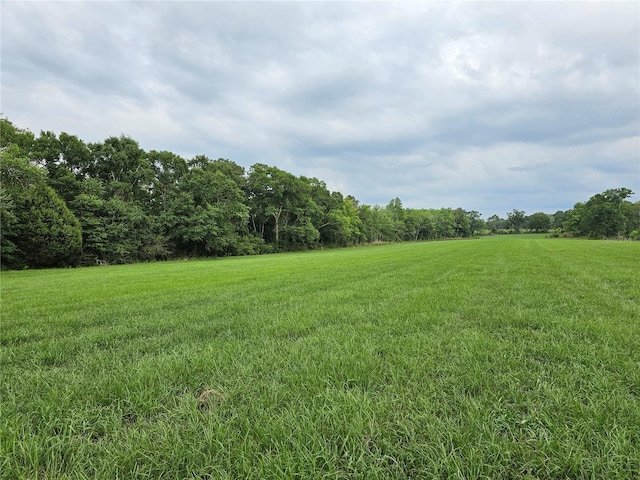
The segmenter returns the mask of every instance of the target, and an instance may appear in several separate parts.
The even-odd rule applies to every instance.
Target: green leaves
[[[640,208],[625,199],[634,193],[628,188],[609,189],[593,196],[585,203],[577,203],[572,210],[567,213],[567,218],[564,223],[565,230],[576,236],[587,236],[593,238],[610,238],[618,236],[626,237],[640,225]]]
[[[527,222],[529,229],[538,232],[544,232],[548,231],[551,227],[552,221],[550,216],[545,213],[541,212],[537,212],[528,217]]]
[[[81,251],[82,239],[80,223],[67,207],[63,200],[59,198],[52,188],[43,183],[38,183],[15,195],[16,208],[18,223],[15,235],[12,239],[16,246],[19,253],[14,262],[32,267],[54,267],[72,264]]]
[[[493,215],[485,224],[479,212],[460,208],[420,209],[405,208],[397,196],[385,206],[360,204],[354,197],[330,191],[325,183],[317,178],[299,177],[273,166],[257,163],[248,170],[228,159],[213,160],[202,154],[187,160],[169,151],[144,151],[135,140],[124,135],[109,137],[102,142],[86,144],[75,136],[44,131],[37,137],[0,117],[2,186],[1,225],[3,267],[94,265],[96,257],[114,264],[189,256],[222,256],[310,249],[371,243],[467,238],[479,235],[487,227],[494,233],[518,233],[528,226],[531,231],[542,232],[549,228],[550,216],[540,212],[527,217],[523,211],[513,210],[505,220]],[[638,238],[640,227],[640,202],[632,204],[625,199],[633,193],[624,187],[605,191],[567,212],[553,214],[553,228],[564,227],[569,234],[599,238],[620,236]],[[81,228],[82,247],[79,251],[76,241],[78,221]]]
[[[236,254],[242,238],[248,235],[247,223],[249,216],[249,210],[245,203],[245,197],[236,180],[223,172],[229,169],[228,161],[218,161],[206,163],[205,157],[200,157],[199,163],[181,177],[180,183],[176,185],[174,193],[170,193],[166,199],[165,211],[162,215],[163,222],[166,226],[169,238],[175,243],[177,250],[194,255],[225,255]]]
[[[82,240],[79,222],[56,192],[44,182],[46,177],[40,169],[29,164],[28,160],[19,156],[20,152],[17,148],[11,146],[0,151],[0,175],[3,187],[2,212],[2,266],[16,268],[50,266],[63,266],[74,262],[81,250]]]
[[[525,212],[515,209],[511,212],[507,213],[507,216],[510,227],[517,233],[520,233],[520,231],[523,227],[525,223],[526,219]]]

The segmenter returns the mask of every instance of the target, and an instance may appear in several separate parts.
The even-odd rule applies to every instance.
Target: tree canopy
[[[51,267],[146,261],[195,256],[243,255],[386,242],[468,238],[486,232],[500,233],[529,231],[544,232],[553,227],[569,234],[592,237],[634,236],[640,226],[640,202],[633,204],[626,200],[633,192],[625,188],[608,190],[569,210],[549,215],[538,211],[527,218],[525,212],[515,209],[503,219],[495,215],[484,221],[479,212],[460,208],[418,209],[405,208],[399,198],[392,199],[386,206],[362,204],[353,196],[329,190],[323,180],[294,175],[276,167],[258,163],[247,169],[230,160],[199,155],[189,160],[169,151],[144,151],[134,139],[123,135],[88,144],[68,133],[41,132],[39,136],[15,126],[6,118],[0,118],[0,240],[2,268]]]

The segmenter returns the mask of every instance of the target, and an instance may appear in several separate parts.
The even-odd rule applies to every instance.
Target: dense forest
[[[626,200],[633,192],[625,188],[608,190],[569,210],[548,214],[539,211],[528,216],[522,211],[514,210],[502,218],[495,215],[484,221],[479,212],[460,208],[406,209],[397,197],[384,206],[362,204],[352,196],[329,191],[325,183],[317,178],[297,177],[274,166],[255,164],[247,170],[228,159],[211,159],[201,154],[189,160],[167,151],[144,151],[135,140],[127,136],[109,137],[101,143],[86,143],[77,137],[66,133],[41,132],[38,137],[28,130],[18,128],[6,118],[0,118],[0,239],[2,268],[33,268],[125,263],[190,257],[244,255],[387,242],[467,238],[486,233],[549,232],[553,235],[580,236],[595,238],[640,238],[640,202],[632,203]]]

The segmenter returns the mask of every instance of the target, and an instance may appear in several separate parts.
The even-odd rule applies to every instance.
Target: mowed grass
[[[530,478],[611,479],[640,478],[640,243],[571,240],[522,235],[463,241],[402,244],[267,256],[60,270],[2,272],[1,285],[0,477],[4,479],[237,479]]]

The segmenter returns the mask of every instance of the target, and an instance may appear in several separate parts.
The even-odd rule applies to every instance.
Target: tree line
[[[355,197],[332,191],[320,179],[294,175],[276,167],[258,163],[247,169],[228,159],[211,159],[201,154],[189,160],[169,151],[144,151],[135,140],[127,136],[110,137],[99,143],[86,143],[74,135],[44,131],[37,136],[28,130],[18,128],[6,118],[0,118],[0,247],[2,268],[30,268],[126,263],[188,257],[245,255],[385,242],[467,238],[487,232],[520,231],[526,227],[542,232],[555,226],[555,216],[537,213],[529,217],[514,209],[504,220],[494,216],[484,222],[479,212],[459,208],[405,209],[398,197],[385,206],[361,204]],[[626,189],[618,189],[615,199],[606,191],[600,203],[591,200],[564,213],[562,228],[577,234],[590,236],[627,233],[639,227],[639,205],[623,200],[632,193]],[[619,215],[601,232],[588,230],[609,214]],[[550,218],[550,224],[535,222]]]
[[[576,203],[573,208],[565,211],[558,211],[553,214],[547,214],[539,211],[527,217],[524,211],[514,210],[508,213],[506,218],[501,218],[496,215],[489,217],[486,222],[487,229],[492,233],[519,233],[523,231],[538,233],[548,233],[556,237],[583,237],[595,239],[621,239],[640,240],[640,201],[633,203],[627,200],[633,193],[629,188],[615,188],[592,196],[588,201]]]

